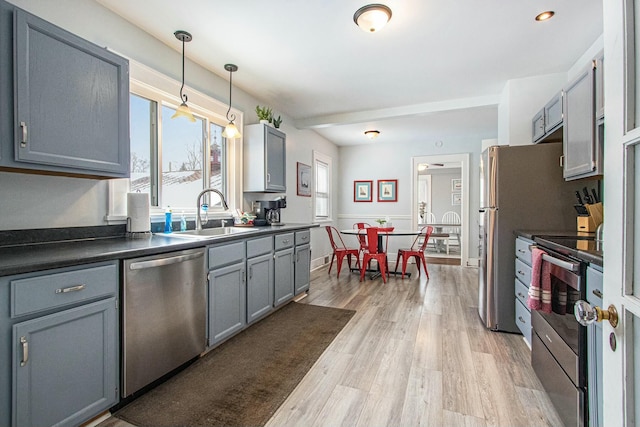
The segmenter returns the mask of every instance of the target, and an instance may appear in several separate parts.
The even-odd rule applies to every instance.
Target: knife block
[[[578,216],[577,219],[577,231],[582,232],[595,232],[595,231],[597,227],[592,217],[590,216]]]
[[[594,204],[586,204],[585,206],[588,212],[589,212],[589,216],[577,216],[577,230],[580,232],[595,232],[597,228],[603,221],[603,214],[602,203],[596,203]]]

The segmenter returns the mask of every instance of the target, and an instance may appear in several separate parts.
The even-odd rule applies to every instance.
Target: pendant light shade
[[[365,32],[376,32],[383,28],[391,18],[392,14],[391,9],[385,5],[379,4],[369,4],[358,9],[355,13],[353,18],[355,23]]]
[[[174,119],[179,117],[183,117],[187,118],[190,122],[195,122],[196,120],[192,113],[187,104],[188,99],[186,94],[183,94],[184,82],[185,44],[185,42],[190,42],[192,39],[192,35],[184,30],[179,30],[174,33],[175,37],[182,42],[182,83],[180,91],[180,97],[182,102],[171,119]]]
[[[230,113],[232,102],[232,76],[233,72],[237,71],[238,67],[233,64],[225,64],[224,69],[230,72],[229,89],[229,106],[226,117],[229,122],[225,128],[222,134],[223,137],[229,139],[239,138],[242,136],[240,132],[234,123],[235,115]]]

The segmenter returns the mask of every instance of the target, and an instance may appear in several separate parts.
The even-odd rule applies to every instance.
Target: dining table
[[[431,237],[434,241],[434,246],[437,252],[439,252],[446,249],[447,256],[449,253],[449,239],[451,236],[455,236],[459,243],[460,241],[460,231],[461,223],[430,223],[428,224],[419,224],[419,227],[432,226],[434,229]],[[446,244],[444,248],[442,242],[446,240]]]
[[[415,229],[397,229],[392,227],[386,228],[382,227],[378,227],[379,229],[377,246],[379,251],[385,251],[383,241],[384,235],[393,236],[417,236],[423,233],[421,228]],[[346,229],[340,230],[340,234],[351,235],[358,235],[363,232],[366,237],[366,229]],[[374,273],[371,278],[375,278],[380,274],[378,270],[369,271]],[[401,275],[401,272],[389,271],[389,274],[396,274]],[[352,267],[351,271],[360,271],[357,269]],[[406,276],[410,277],[410,273],[405,273]]]

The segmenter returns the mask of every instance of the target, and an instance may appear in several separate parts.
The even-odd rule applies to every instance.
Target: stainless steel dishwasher
[[[203,352],[206,345],[206,289],[205,248],[201,248],[126,260],[124,262],[123,313],[123,358],[122,397],[128,396]]]

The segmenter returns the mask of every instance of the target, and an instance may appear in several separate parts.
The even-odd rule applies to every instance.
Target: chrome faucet
[[[209,192],[215,193],[219,195],[221,202],[225,210],[228,210],[228,206],[225,199],[223,194],[217,189],[210,188],[204,190],[200,192],[197,198],[196,215],[196,230],[202,230],[202,222],[200,210],[201,210],[201,200],[203,195]]]

